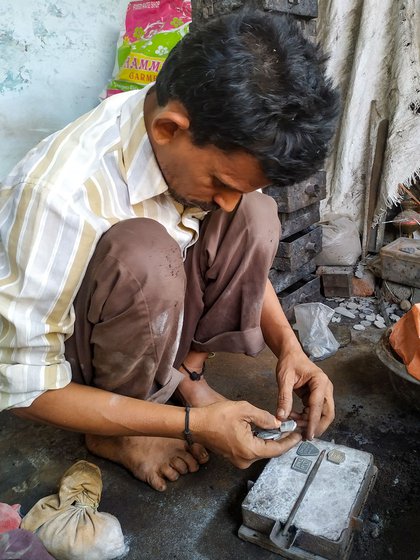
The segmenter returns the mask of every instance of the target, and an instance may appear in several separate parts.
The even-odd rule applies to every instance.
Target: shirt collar
[[[165,180],[155,157],[150,140],[147,133],[144,120],[144,103],[147,93],[154,84],[152,83],[141,90],[128,97],[121,111],[121,137],[124,171],[130,202],[133,206],[164,193],[175,203],[170,194]],[[186,208],[181,205],[175,204],[185,226],[191,227],[191,220],[197,219],[202,220],[207,212],[197,208]],[[133,139],[136,139],[137,145],[133,147]],[[124,164],[128,162],[129,168]]]
[[[134,205],[161,194],[168,190],[168,187],[157,162],[146,129],[144,118],[144,103],[147,93],[154,84],[152,83],[141,90],[129,95],[121,110],[120,128],[122,151],[123,171],[127,185],[130,203]]]

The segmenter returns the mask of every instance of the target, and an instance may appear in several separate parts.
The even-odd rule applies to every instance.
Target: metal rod
[[[326,449],[322,450],[309,474],[301,491],[290,513],[288,518],[282,531],[283,536],[287,535],[287,534],[297,512],[309,487],[313,481],[323,459],[326,452]]]

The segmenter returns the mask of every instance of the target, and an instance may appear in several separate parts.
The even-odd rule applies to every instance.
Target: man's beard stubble
[[[207,202],[199,201],[191,199],[191,200],[186,199],[174,191],[174,189],[168,185],[168,190],[173,199],[187,208],[198,208],[206,212],[218,210],[220,207],[214,202]]]

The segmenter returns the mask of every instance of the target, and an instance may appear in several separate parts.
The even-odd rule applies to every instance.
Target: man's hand
[[[191,410],[191,429],[194,440],[203,445],[208,449],[227,458],[232,464],[242,469],[249,467],[252,463],[259,459],[276,457],[284,453],[293,447],[302,439],[300,434],[295,432],[276,441],[261,440],[252,434],[252,425],[267,429],[279,428],[280,422],[268,412],[257,408],[245,401],[234,402],[230,401],[223,401],[201,408],[195,408]]]
[[[276,356],[278,361],[276,372],[279,391],[278,398],[277,417],[284,421],[289,415],[298,422],[298,426],[302,428],[307,438],[310,439],[323,433],[333,420],[334,416],[333,386],[329,379],[321,369],[311,362],[302,349],[292,329],[285,316],[275,292],[269,280],[267,281],[263,304],[261,320],[261,326],[265,341]],[[301,398],[304,405],[303,414],[291,413],[292,405],[293,391]]]
[[[283,421],[289,416],[298,421],[298,425],[303,426],[308,439],[321,435],[333,421],[334,415],[333,385],[327,376],[319,367],[312,363],[301,349],[300,353],[296,351],[291,354],[283,354],[279,360],[276,368],[277,380],[279,389],[278,396],[277,417]],[[304,408],[301,414],[292,411],[293,397],[293,391],[301,398]]]

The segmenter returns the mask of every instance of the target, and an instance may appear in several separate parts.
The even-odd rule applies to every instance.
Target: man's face
[[[206,211],[215,210],[221,208],[228,212],[233,211],[243,195],[262,187],[267,186],[270,182],[264,175],[256,159],[244,152],[234,152],[227,154],[214,146],[198,147],[192,144],[189,131],[180,131],[178,138],[159,153],[158,162],[174,199],[186,206],[198,207]]]

